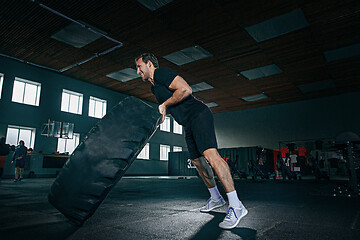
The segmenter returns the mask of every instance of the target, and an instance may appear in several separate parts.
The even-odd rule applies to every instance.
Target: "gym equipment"
[[[274,172],[274,168],[272,154],[272,150],[271,153],[267,151],[267,149],[259,147],[257,147],[256,150],[256,163],[254,159],[250,159],[249,162],[249,168],[252,174],[252,179],[256,181],[258,175],[259,177],[260,175],[261,179],[267,179],[271,178],[276,179],[276,176]]]
[[[68,160],[52,185],[48,197],[49,202],[63,214],[77,225],[81,226],[89,217],[91,217],[110,191],[122,177],[145,145],[149,140],[156,130],[162,118],[157,109],[134,97],[127,97],[117,105],[92,128],[84,139],[75,150]]]

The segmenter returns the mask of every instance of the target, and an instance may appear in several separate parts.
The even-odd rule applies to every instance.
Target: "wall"
[[[267,148],[279,148],[279,141],[300,141],[310,139],[328,138],[333,139],[338,134],[345,131],[352,131],[360,135],[360,113],[358,105],[360,101],[360,92],[354,92],[335,96],[309,100],[270,106],[227,113],[214,114],[216,133],[218,140],[219,148],[233,147],[261,146]]]
[[[6,58],[0,56],[0,73],[4,73],[4,79],[0,104],[0,137],[5,136],[8,125],[12,125],[36,128],[36,132],[34,152],[52,153],[56,152],[57,142],[56,138],[41,136],[41,126],[49,120],[47,119],[65,122],[70,122],[75,123],[74,132],[80,134],[82,140],[87,133],[99,120],[88,116],[88,111],[89,97],[92,96],[107,100],[107,112],[123,99],[126,95],[69,77],[50,71],[38,68],[30,65]],[[184,139],[184,135],[165,132],[158,130],[154,135],[150,141],[150,160],[137,160],[129,169],[127,174],[136,175],[167,175],[167,161],[159,161],[159,144],[166,144],[172,146],[180,146],[186,149],[186,145]],[[38,107],[11,102],[14,77],[18,77],[41,83],[41,91],[40,104]],[[63,112],[60,110],[61,102],[61,94],[63,89],[79,92],[83,94],[83,111],[82,115]],[[5,168],[5,175],[13,175],[13,165],[9,165],[9,156]],[[44,169],[40,169],[41,163],[32,164],[32,166],[38,166],[31,170],[45,174]],[[48,169],[48,172],[53,173],[54,169]]]

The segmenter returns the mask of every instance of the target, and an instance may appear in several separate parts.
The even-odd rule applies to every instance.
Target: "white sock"
[[[214,199],[216,201],[220,199],[221,195],[218,190],[217,186],[216,186],[212,188],[208,188],[209,191],[212,199]]]
[[[234,191],[227,193],[227,195],[229,202],[229,207],[241,208],[242,204],[237,195],[237,193],[235,189]]]

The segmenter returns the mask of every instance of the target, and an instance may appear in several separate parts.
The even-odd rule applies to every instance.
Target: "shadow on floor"
[[[223,231],[230,231],[245,240],[255,240],[256,238],[257,231],[253,229],[247,228],[235,228],[231,230],[224,230],[222,229],[218,226],[220,222],[224,219],[225,215],[224,213],[212,212],[208,214],[210,214],[214,216],[214,218],[204,225],[190,240],[200,240],[205,239],[210,240],[214,240],[218,239]]]

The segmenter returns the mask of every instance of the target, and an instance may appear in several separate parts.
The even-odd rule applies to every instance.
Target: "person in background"
[[[24,144],[24,140],[20,140],[19,145],[15,150],[13,157],[13,159],[11,163],[14,163],[15,160],[15,177],[14,182],[22,180],[25,163],[27,153],[27,149]]]
[[[2,179],[4,166],[5,165],[6,157],[10,152],[10,145],[5,143],[5,137],[1,137],[0,142],[0,180]]]

